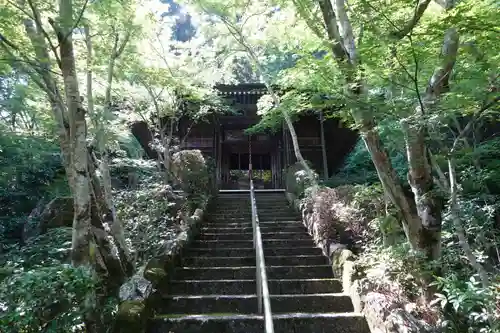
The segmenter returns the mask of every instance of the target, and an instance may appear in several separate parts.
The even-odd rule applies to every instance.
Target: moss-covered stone
[[[168,274],[165,269],[165,261],[161,258],[154,258],[149,260],[145,267],[144,274],[144,278],[151,282],[152,284],[156,286],[166,279]]]
[[[121,303],[118,310],[116,318],[115,331],[117,333],[139,333],[144,332],[145,327],[146,315],[145,317],[146,307],[144,301],[138,300],[129,300]]]

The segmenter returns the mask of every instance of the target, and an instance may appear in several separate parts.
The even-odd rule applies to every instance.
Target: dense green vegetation
[[[120,286],[182,230],[183,219],[211,195],[213,163],[196,152],[179,152],[179,138],[173,138],[158,119],[169,117],[172,129],[183,115],[194,121],[204,121],[211,113],[229,111],[212,89],[214,83],[265,82],[269,93],[258,102],[262,120],[252,131],[270,130],[285,122],[292,133],[294,117],[307,110],[321,110],[326,117],[337,117],[360,133],[360,141],[331,179],[321,179],[320,186],[338,187],[352,184],[356,190],[355,202],[373,207],[363,229],[360,265],[373,268],[385,264],[384,283],[396,282],[403,286],[408,301],[423,303],[429,323],[441,317],[442,331],[453,333],[472,332],[491,333],[499,331],[500,249],[499,199],[500,161],[498,132],[500,43],[498,5],[494,0],[429,1],[303,0],[223,1],[215,0],[163,1],[155,0],[51,1],[0,1],[0,332],[110,332]],[[138,120],[146,121],[152,130],[158,161],[145,161],[142,148],[130,133],[129,125]],[[316,181],[307,170],[300,193]],[[387,243],[387,226],[394,226],[396,238]],[[179,199],[170,191],[175,184],[186,194]],[[297,148],[296,159],[308,169]]]

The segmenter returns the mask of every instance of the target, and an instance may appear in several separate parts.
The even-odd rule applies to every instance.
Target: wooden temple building
[[[257,188],[279,189],[285,187],[285,170],[296,161],[290,136],[286,126],[276,131],[251,135],[246,134],[245,130],[259,122],[260,117],[257,113],[257,101],[268,92],[263,84],[241,84],[237,85],[216,85],[217,93],[228,102],[236,112],[235,114],[217,115],[208,122],[199,122],[194,125],[180,122],[178,128],[178,136],[182,137],[187,133],[181,149],[198,149],[214,160],[217,183],[220,189],[247,189],[250,161],[252,169],[252,177]],[[331,174],[343,163],[345,156],[353,149],[358,137],[355,132],[342,126],[338,120],[332,119],[321,120],[319,113],[309,112],[294,122],[302,155],[320,175]],[[144,136],[140,128],[144,128],[145,124],[135,124],[131,130],[150,156],[154,155],[148,146],[151,136]]]

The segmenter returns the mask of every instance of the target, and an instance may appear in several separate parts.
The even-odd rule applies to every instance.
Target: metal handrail
[[[258,310],[259,314],[263,313],[265,325],[265,333],[274,333],[274,329],[272,317],[270,297],[269,293],[266,269],[263,249],[263,245],[258,216],[255,195],[253,180],[250,178],[250,193],[252,217],[253,237],[253,243],[256,253],[256,276],[257,288]]]

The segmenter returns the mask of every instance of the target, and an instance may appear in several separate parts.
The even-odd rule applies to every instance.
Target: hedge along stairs
[[[184,254],[181,267],[177,268],[173,279],[162,293],[162,299],[156,307],[154,317],[150,321],[148,329],[149,333],[192,333],[196,332],[217,333],[251,333],[264,332],[264,320],[257,312],[255,252],[252,243],[251,206],[248,192],[220,193],[211,220],[203,225],[200,235]],[[284,193],[276,192],[257,192],[256,197],[263,242],[275,332],[318,333],[370,333],[363,315],[354,313],[351,299],[342,292],[341,281],[333,278],[331,267],[319,248],[315,247],[296,213],[288,206]]]

